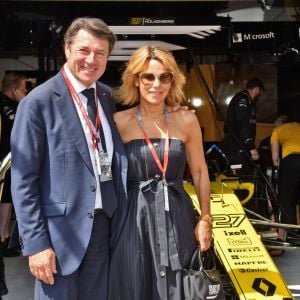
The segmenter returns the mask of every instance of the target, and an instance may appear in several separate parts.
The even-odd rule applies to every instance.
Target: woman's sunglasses
[[[165,72],[161,74],[158,77],[156,76],[152,73],[140,73],[138,74],[142,83],[145,85],[152,85],[156,78],[158,78],[161,84],[167,84],[171,83],[174,79],[174,74],[171,72]]]

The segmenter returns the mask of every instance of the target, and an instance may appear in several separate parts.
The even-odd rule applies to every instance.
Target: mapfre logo
[[[268,33],[255,34],[249,33],[235,33],[232,35],[232,39],[233,43],[241,43],[247,41],[266,40],[271,39],[275,39],[275,35],[274,32],[271,31]]]

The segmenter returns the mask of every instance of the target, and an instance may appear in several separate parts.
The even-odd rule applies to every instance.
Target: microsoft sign
[[[235,43],[242,43],[245,41],[251,41],[266,40],[275,39],[275,35],[274,32],[271,31],[267,33],[255,33],[257,34],[249,33],[236,33],[232,34],[232,42]]]

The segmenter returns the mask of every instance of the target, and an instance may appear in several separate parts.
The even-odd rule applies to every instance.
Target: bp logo
[[[242,33],[234,33],[232,36],[233,43],[242,43],[243,41]]]
[[[252,288],[261,294],[265,296],[273,296],[275,292],[276,288],[276,286],[272,283],[264,278],[256,278],[253,283],[252,286]]]

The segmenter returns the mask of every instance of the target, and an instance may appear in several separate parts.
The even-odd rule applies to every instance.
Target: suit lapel
[[[97,93],[98,97],[100,100],[101,106],[103,110],[108,121],[112,136],[114,147],[114,153],[116,150],[116,142],[118,138],[119,134],[117,132],[113,118],[113,114],[114,112],[113,107],[111,101],[112,101],[111,98],[110,92],[105,90],[106,89],[101,88],[101,86],[97,85]]]
[[[113,117],[113,113],[116,111],[112,103],[110,92],[104,89],[99,85],[97,85],[97,94],[104,112],[109,123],[110,128],[112,136],[114,146],[113,161],[112,168],[113,166],[114,177],[119,177],[120,175],[125,188],[127,183],[127,157],[124,148],[124,146],[121,140],[119,133],[117,129]],[[120,184],[122,183],[117,181],[116,184]],[[126,194],[126,188],[125,189]]]
[[[93,175],[94,173],[86,139],[74,102],[68,89],[66,85],[63,77],[60,72],[57,76],[57,83],[55,86],[55,92],[57,96],[55,103],[58,107],[60,113],[64,122],[68,135],[71,139],[75,145],[82,158]]]
[[[113,125],[114,125],[113,116],[114,111],[113,113],[111,106],[110,108],[109,105],[111,100],[110,93],[109,95],[107,94],[108,92],[106,91],[98,85],[97,86],[97,95],[100,101],[101,106],[109,123],[110,127]]]

